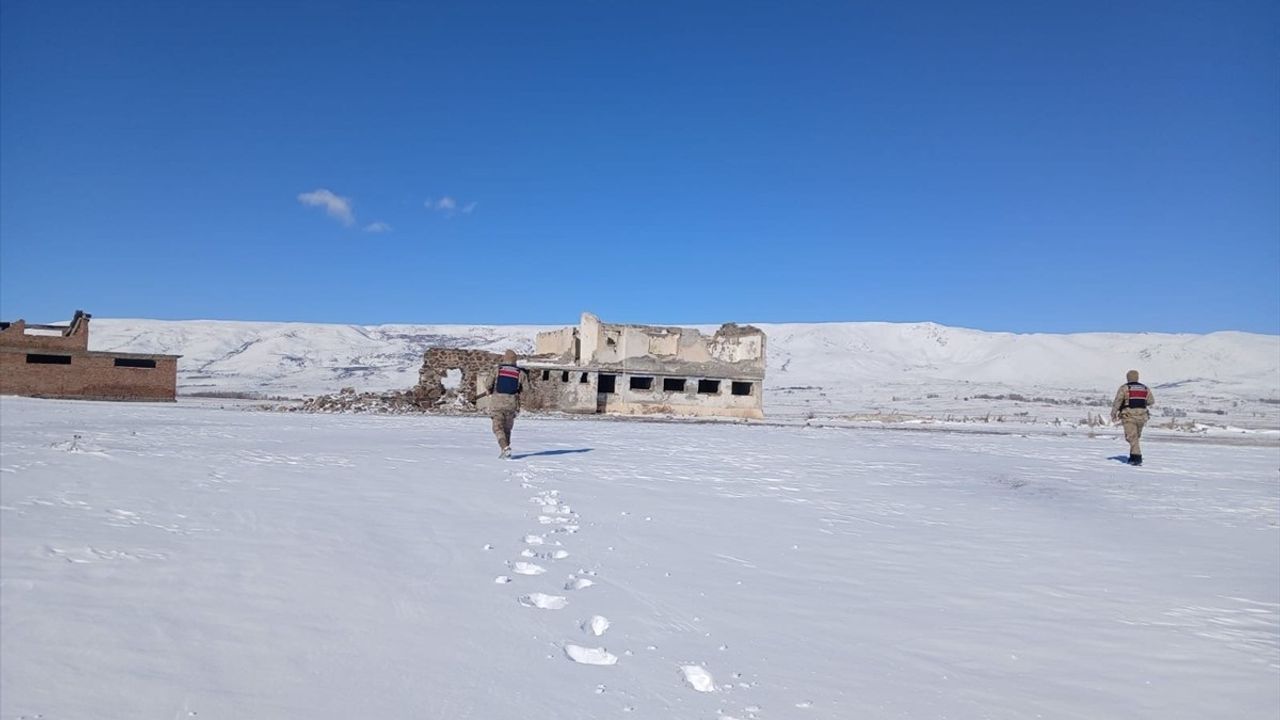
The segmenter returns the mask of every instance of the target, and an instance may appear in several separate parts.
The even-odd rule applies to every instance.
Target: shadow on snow
[[[514,460],[523,459],[533,457],[546,456],[550,456],[590,452],[594,448],[582,448],[578,449],[568,449],[548,450],[536,452],[517,454],[513,454],[510,459]]]

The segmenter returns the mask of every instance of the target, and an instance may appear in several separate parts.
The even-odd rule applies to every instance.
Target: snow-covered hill
[[[775,390],[767,399],[774,414],[798,411],[829,415],[852,412],[964,417],[973,415],[1026,416],[1032,420],[1079,419],[1086,411],[1062,413],[1063,405],[1080,405],[1102,414],[1128,368],[1140,369],[1143,379],[1157,389],[1158,416],[1176,418],[1232,415],[1232,425],[1280,430],[1280,337],[1227,331],[1209,334],[1028,334],[994,333],[931,324],[844,323],[764,326],[770,341],[768,386]]]
[[[1026,387],[1098,389],[1118,384],[1127,368],[1138,368],[1158,384],[1197,382],[1212,383],[1230,391],[1252,394],[1269,385],[1273,390],[1280,376],[1280,337],[1226,331],[1207,335],[1090,333],[1082,334],[1027,334],[995,333],[923,323],[841,323],[837,324],[765,325],[771,348],[769,372],[775,382],[790,376],[813,378],[835,377],[873,384],[913,381],[952,381]]]
[[[406,389],[417,382],[424,351],[431,346],[460,347],[499,351],[511,346],[521,352],[531,351],[535,334],[544,328],[525,326],[380,325],[376,326],[264,322],[123,320],[94,318],[90,334],[90,349],[179,354],[179,393],[186,394],[205,392],[245,392],[266,395],[300,396],[329,393],[348,386],[363,390]]]
[[[972,396],[1018,395],[1051,399],[1056,403],[1099,403],[1108,398],[1129,368],[1139,368],[1161,398],[1179,400],[1191,410],[1254,407],[1259,426],[1268,426],[1275,405],[1263,401],[1280,399],[1280,336],[1227,332],[1208,334],[1025,334],[995,333],[923,323],[827,323],[823,324],[761,324],[769,338],[766,408],[773,416],[800,413],[830,415],[882,412],[965,414],[974,411]],[[245,392],[268,396],[300,396],[333,392],[346,385],[362,390],[405,389],[415,384],[424,349],[436,345],[498,350],[509,347],[528,352],[541,326],[386,325],[372,326],[261,322],[94,319],[91,334],[92,349],[180,354],[180,393]]]

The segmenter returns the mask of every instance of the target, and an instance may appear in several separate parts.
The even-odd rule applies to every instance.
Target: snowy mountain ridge
[[[841,406],[841,396],[857,396],[859,407],[869,398],[911,392],[936,394],[967,387],[971,392],[1090,393],[1109,395],[1129,368],[1138,368],[1155,388],[1255,401],[1280,397],[1280,336],[1227,331],[1202,335],[1141,333],[1017,334],[950,327],[931,323],[852,322],[801,324],[758,324],[768,335],[767,389],[818,390]],[[536,332],[556,326],[358,325],[195,320],[189,321],[94,318],[91,334],[91,349],[179,354],[179,393],[238,392],[292,396],[322,394],[350,385],[360,390],[405,389],[415,384],[425,349],[436,345],[500,351],[508,347],[530,352]]]

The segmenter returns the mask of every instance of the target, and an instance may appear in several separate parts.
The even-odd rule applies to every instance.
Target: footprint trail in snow
[[[539,575],[546,572],[545,568],[534,563],[523,561],[517,561],[511,564],[512,571],[517,574],[524,575]]]
[[[519,602],[523,605],[542,609],[555,610],[563,609],[569,603],[566,597],[546,594],[538,592],[534,592],[520,597]]]
[[[617,656],[602,648],[590,648],[568,643],[564,647],[565,653],[570,660],[580,664],[608,666],[616,664],[618,660]]]

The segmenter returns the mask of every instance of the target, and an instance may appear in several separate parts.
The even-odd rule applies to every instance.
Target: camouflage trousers
[[[1142,431],[1149,418],[1149,412],[1145,409],[1126,409],[1121,411],[1120,418],[1124,431],[1125,438],[1130,448],[1130,455],[1141,456],[1140,440]]]
[[[515,409],[509,410],[494,410],[491,415],[493,432],[501,449],[505,450],[509,448],[513,429],[517,413]]]

